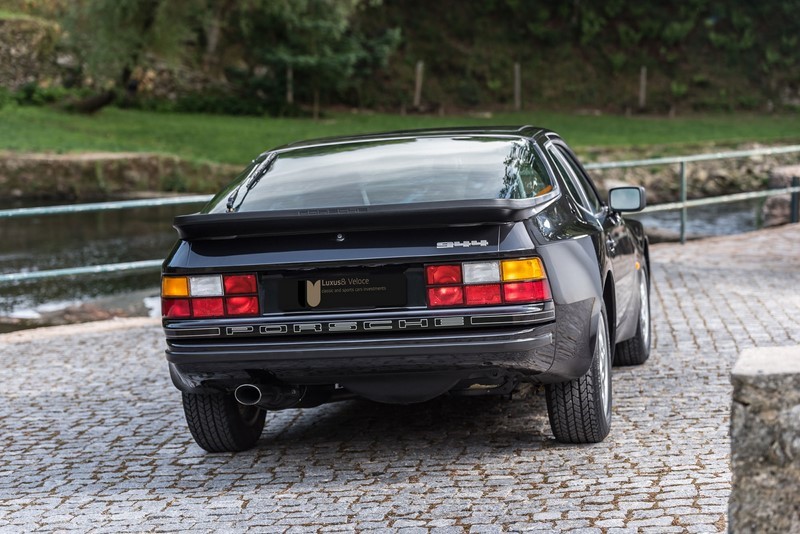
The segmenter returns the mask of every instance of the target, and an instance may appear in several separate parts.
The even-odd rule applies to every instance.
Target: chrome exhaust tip
[[[234,396],[236,401],[241,404],[247,406],[251,406],[258,405],[262,399],[262,392],[258,385],[250,384],[242,384],[235,389]]]

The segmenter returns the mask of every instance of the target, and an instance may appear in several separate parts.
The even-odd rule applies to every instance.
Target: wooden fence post
[[[293,69],[292,65],[288,65],[286,73],[286,103],[291,106],[294,102],[293,83]]]
[[[519,62],[514,62],[514,107],[515,111],[521,111],[521,66]]]
[[[416,64],[416,72],[415,87],[413,103],[414,108],[418,109],[421,105],[421,97],[423,80],[424,72],[424,62],[420,60]]]
[[[640,70],[639,91],[639,98],[638,102],[640,111],[646,107],[647,79],[647,66],[642,66]]]

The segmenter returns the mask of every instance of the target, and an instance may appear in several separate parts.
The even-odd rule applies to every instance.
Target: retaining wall
[[[241,170],[239,166],[184,161],[174,156],[156,154],[136,153],[35,154],[5,153],[0,152],[0,198],[29,197],[88,200],[105,198],[139,192],[171,192],[216,193],[220,188],[234,179]]]

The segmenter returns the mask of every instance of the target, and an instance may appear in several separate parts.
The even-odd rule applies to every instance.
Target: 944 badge
[[[437,242],[436,247],[438,249],[463,248],[476,247],[485,247],[489,246],[489,242],[486,240],[471,240],[469,241],[453,241]]]

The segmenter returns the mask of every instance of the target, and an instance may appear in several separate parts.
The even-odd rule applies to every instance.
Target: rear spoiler
[[[556,196],[547,195],[548,198],[522,199],[475,200],[368,206],[234,213],[196,214],[175,217],[174,225],[181,239],[192,240],[227,238],[242,236],[259,236],[305,234],[346,231],[505,224],[527,219],[540,210]]]

